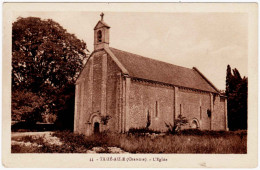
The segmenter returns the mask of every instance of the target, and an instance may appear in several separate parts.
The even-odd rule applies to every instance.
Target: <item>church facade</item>
[[[211,82],[195,67],[191,69],[159,61],[109,47],[109,31],[110,27],[103,21],[103,15],[96,25],[94,29],[94,50],[88,59],[76,82],[75,101],[74,132],[88,136],[106,130],[113,132],[123,133],[132,128],[142,128],[146,127],[148,119],[150,123],[149,129],[165,132],[167,129],[165,123],[174,125],[174,121],[180,115],[187,118],[189,124],[184,128],[197,128],[203,130],[227,130],[227,100]]]

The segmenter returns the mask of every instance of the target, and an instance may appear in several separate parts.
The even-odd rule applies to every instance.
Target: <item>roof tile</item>
[[[112,52],[129,72],[129,76],[143,79],[155,81],[174,85],[179,86],[195,89],[217,93],[217,92],[199,73],[193,69],[183,67],[156,60],[148,58],[138,55],[123,51],[109,47]]]

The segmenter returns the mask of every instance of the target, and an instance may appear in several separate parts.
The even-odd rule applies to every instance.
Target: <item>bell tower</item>
[[[94,29],[94,50],[97,50],[102,49],[109,46],[109,32],[110,26],[109,26],[105,23],[103,17],[104,19],[104,14],[103,12],[99,15],[101,16],[101,20],[99,20]]]

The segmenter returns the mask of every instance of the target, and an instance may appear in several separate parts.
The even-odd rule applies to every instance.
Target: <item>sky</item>
[[[145,12],[105,12],[104,20],[110,27],[110,46],[115,48],[173,64],[190,68],[195,67],[199,69],[219,90],[225,90],[226,69],[228,64],[233,68],[237,68],[242,76],[248,76],[247,68],[248,56],[248,17],[246,13],[190,13],[179,13]],[[13,23],[19,17],[29,17],[27,16],[39,17],[43,19],[52,19],[57,22],[70,33],[74,34],[80,39],[84,40],[87,44],[88,50],[93,51],[94,32],[93,29],[100,18],[101,11],[95,12],[63,12],[15,12],[13,15]]]

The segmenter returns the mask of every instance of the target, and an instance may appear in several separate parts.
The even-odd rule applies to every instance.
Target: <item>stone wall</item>
[[[107,80],[106,103],[106,114],[112,117],[109,119],[107,127],[110,131],[119,131],[119,116],[117,102],[118,95],[119,91],[118,86],[119,86],[118,79],[120,71],[118,67],[114,61],[112,60],[110,56],[108,56],[107,63]]]
[[[74,132],[83,134],[88,135],[92,133],[92,126],[89,122],[90,117],[93,113],[100,112],[101,112],[101,92],[102,70],[102,55],[106,54],[104,53],[106,52],[100,51],[95,53],[91,56],[79,77],[76,84],[76,93],[75,97],[76,99],[76,103],[74,121]]]
[[[91,98],[92,90],[91,86],[93,82],[92,80],[91,80],[93,72],[92,73],[93,68],[92,66],[93,58],[91,58],[88,62],[85,68],[81,74],[80,79],[78,79],[76,86],[76,96],[75,94],[76,102],[75,112],[74,123],[74,131],[78,133],[81,133],[86,134],[86,129],[87,124],[86,123],[88,118],[91,113],[92,107],[92,96]],[[86,101],[88,95],[89,99],[87,100]]]
[[[92,111],[95,112],[101,112],[101,91],[102,73],[102,54],[95,54],[95,56],[93,58],[93,104],[92,102],[93,107]]]
[[[214,110],[212,116],[213,129],[211,130],[226,130],[226,115],[225,100],[227,100],[223,97],[218,96],[220,95],[216,95],[214,101]]]
[[[205,130],[210,130],[210,118],[207,113],[208,108],[210,111],[210,93],[202,92],[195,91],[186,89],[179,89],[179,91],[177,95],[176,108],[176,117],[180,114],[188,119],[188,120],[190,124],[193,119],[198,119],[200,125],[200,129]]]
[[[88,61],[77,82],[76,87],[76,93],[75,100],[76,98],[75,106],[76,104],[75,110],[74,131],[82,134],[89,135],[93,133],[93,123],[95,122],[90,122],[90,116],[94,114],[105,116],[107,115],[112,117],[111,118],[106,126],[100,125],[100,131],[108,129],[112,131],[118,131],[118,116],[116,104],[117,86],[117,82],[118,76],[117,76],[120,71],[119,69],[112,59],[103,51],[99,51],[94,53]]]
[[[197,119],[200,125],[200,129],[203,130],[226,130],[226,116],[225,99],[224,97],[220,97],[218,94],[214,94],[192,90],[185,89],[181,88],[177,94],[176,109],[176,118],[180,113],[187,118],[189,123],[191,123],[193,119]],[[211,116],[208,115],[207,110],[211,110]],[[190,128],[190,125],[189,125],[184,128]]]
[[[105,51],[96,51],[88,61],[79,78],[76,84],[75,106],[74,131],[81,134],[90,135],[93,133],[93,121],[100,121],[101,116],[110,116],[111,118],[106,126],[100,125],[100,131],[108,129],[113,132],[123,132],[127,131],[131,128],[142,128],[146,127],[148,114],[149,113],[151,121],[150,129],[161,131],[167,131],[165,123],[169,123],[173,125],[175,119],[180,114],[188,119],[189,123],[196,118],[198,122],[201,130],[226,130],[226,105],[225,98],[218,95],[180,87],[175,87],[148,81],[143,81],[134,78],[124,77],[117,65]],[[207,110],[211,110],[211,117],[208,117]],[[189,128],[188,124],[185,128]]]
[[[148,112],[151,117],[151,124],[149,128],[155,130],[166,131],[167,129],[164,122],[173,124],[173,119],[174,111],[173,109],[174,91],[173,87],[156,84],[148,83],[149,82],[133,81],[132,79],[130,88],[129,107],[129,113],[127,123],[128,128],[142,128],[146,127],[147,120],[147,116]]]

